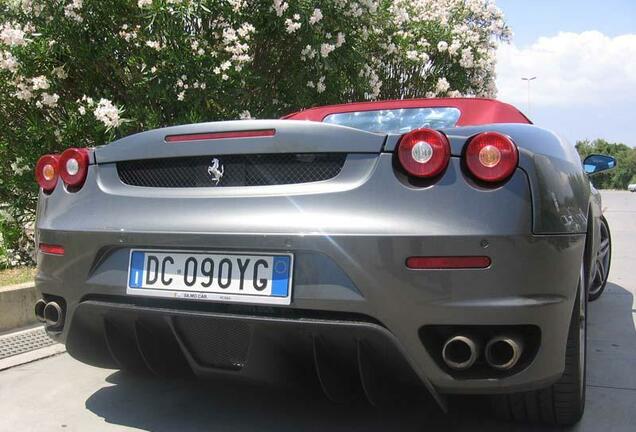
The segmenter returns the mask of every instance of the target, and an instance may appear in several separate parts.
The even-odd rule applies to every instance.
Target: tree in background
[[[623,144],[614,143],[610,143],[603,139],[597,139],[593,141],[586,140],[577,142],[576,147],[582,159],[591,154],[604,154],[612,156],[616,158],[618,163],[615,169],[605,173],[600,173],[591,177],[591,181],[597,189],[627,189],[627,185],[631,183],[636,183],[636,149]]]
[[[24,227],[32,223],[37,195],[32,170],[40,154],[60,152],[68,147],[86,147],[100,145],[127,134],[168,125],[239,118],[270,118],[315,105],[390,98],[474,95],[495,96],[494,69],[496,44],[511,37],[500,10],[489,0],[132,0],[0,0],[0,232],[3,236],[5,265],[30,259],[22,250],[30,243],[24,236]]]

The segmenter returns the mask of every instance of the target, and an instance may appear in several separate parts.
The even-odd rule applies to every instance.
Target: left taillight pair
[[[89,161],[89,153],[87,149],[81,148],[69,148],[60,155],[46,155],[41,157],[37,162],[35,172],[36,179],[40,187],[46,192],[50,192],[54,190],[60,177],[68,187],[74,188],[78,188],[82,186],[87,176]]]
[[[465,146],[463,153],[463,160],[468,171],[477,180],[489,183],[499,183],[510,177],[518,165],[518,151],[516,146],[510,138],[498,132],[484,132],[471,137]],[[402,136],[398,145],[398,157],[401,165],[410,175],[420,178],[434,178],[441,174],[449,164],[451,152],[448,138],[443,134],[435,130],[425,128],[411,131]]]

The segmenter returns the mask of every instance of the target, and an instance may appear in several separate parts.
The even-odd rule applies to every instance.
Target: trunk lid
[[[241,120],[235,121],[214,122],[177,126],[147,131],[129,136],[95,149],[95,163],[100,164],[124,161],[199,156],[299,153],[381,153],[387,135],[372,133],[347,127],[308,121],[274,120]],[[168,141],[166,137],[192,134],[211,134],[214,138],[179,141]],[[229,138],[219,134],[230,132],[273,131],[263,136],[245,136]]]

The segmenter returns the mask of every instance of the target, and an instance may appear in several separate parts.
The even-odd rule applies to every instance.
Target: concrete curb
[[[23,284],[1,287],[0,290],[0,332],[5,332],[27,326],[36,322],[33,309],[38,296],[34,282],[28,282]]]

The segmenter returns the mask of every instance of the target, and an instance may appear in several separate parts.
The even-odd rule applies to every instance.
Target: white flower
[[[376,72],[367,64],[359,73],[359,76],[368,78],[369,82],[369,86],[371,89],[371,93],[365,93],[365,99],[376,99],[379,95],[383,84]]]
[[[326,89],[326,85],[324,84],[325,76],[321,76],[317,84],[316,85],[316,90],[319,94],[325,91]]]
[[[59,66],[61,67],[54,67],[52,71],[53,75],[54,75],[59,79],[66,79],[68,76],[67,72],[65,71],[63,66]]]
[[[239,118],[241,120],[248,120],[252,119],[250,112],[248,110],[244,110],[244,111],[240,113]]]
[[[51,107],[55,107],[57,106],[57,102],[59,99],[59,95],[55,94],[42,93],[41,96],[41,101],[42,105]]]
[[[181,91],[177,96],[177,100],[179,101],[183,101],[185,97],[185,91]]]
[[[311,88],[315,88],[315,85],[313,81],[308,81],[306,85],[307,85],[307,87]]]
[[[18,63],[16,59],[11,52],[7,51],[4,52],[0,51],[0,69],[4,69],[12,72],[16,72],[18,68]]]
[[[436,91],[438,94],[445,93],[450,87],[450,85],[446,78],[442,77],[440,78],[439,78],[436,84]]]
[[[339,32],[337,35],[337,40],[335,46],[337,47],[341,47],[345,42],[345,36],[343,33]]]
[[[83,17],[79,15],[78,11],[82,8],[83,4],[83,0],[74,0],[70,3],[64,7],[64,12],[65,16],[74,20],[77,22],[83,22]]]
[[[6,45],[11,46],[9,47],[25,45],[28,41],[25,37],[26,33],[19,24],[13,25],[7,22],[3,24],[0,28],[0,41]]]
[[[205,84],[207,83],[201,83],[200,85],[200,89],[205,90],[207,85]]]
[[[15,92],[14,96],[20,100],[22,100],[26,101],[30,100],[33,96],[32,90],[28,84],[23,82],[21,82],[17,84],[18,91]]]
[[[406,52],[407,59],[412,60],[417,60],[418,58],[418,52],[414,50],[410,50]]]
[[[447,50],[448,48],[448,43],[444,41],[440,41],[437,46],[437,48],[439,52],[443,52]]]
[[[221,78],[223,79],[221,80],[227,81],[229,78],[230,77],[226,74],[222,74]]]
[[[454,55],[458,52],[461,47],[461,43],[457,40],[453,40],[451,44],[448,48],[448,51],[450,55]]]
[[[319,8],[315,8],[313,11],[313,12],[309,19],[309,23],[313,25],[314,24],[318,23],[323,17],[323,15],[320,9]]]
[[[126,42],[130,42],[132,40],[137,38],[137,31],[133,30],[134,31],[127,31],[128,27],[128,25],[124,24],[119,32],[119,36],[123,38]]]
[[[15,175],[19,176],[23,174],[25,172],[30,170],[30,167],[26,164],[24,163],[24,159],[21,157],[17,157],[15,161],[10,164],[11,167],[15,174]]]
[[[86,108],[84,106],[80,106],[78,109],[79,114],[83,116],[86,112]]]
[[[161,50],[162,48],[160,42],[156,41],[148,40],[150,41],[146,41],[146,45],[156,50]]]
[[[335,45],[326,43],[322,43],[324,44],[321,44],[320,52],[322,57],[324,58],[328,57],[328,55],[336,49]]]
[[[144,8],[144,7],[152,5],[152,0],[138,0],[137,4],[139,8]]]
[[[89,107],[92,107],[94,104],[94,100],[92,98],[85,95],[83,95],[81,99],[81,100],[86,102]]]
[[[300,22],[296,22],[291,19],[286,19],[285,21],[286,29],[287,33],[291,34],[301,28],[301,24]]]
[[[157,72],[157,68],[156,66],[152,66],[150,70],[151,73],[154,74]]]
[[[32,86],[33,90],[41,90],[39,89],[45,90],[49,88],[50,86],[48,79],[43,75],[32,78]]]
[[[289,6],[285,1],[281,0],[273,0],[273,7],[275,11],[277,16],[281,17],[286,10],[287,10]]]
[[[120,110],[109,100],[102,98],[98,103],[94,111],[94,115],[97,120],[100,121],[109,129],[120,126],[123,121],[120,117]]]
[[[474,56],[470,47],[463,49],[461,54],[461,58],[459,62],[460,66],[464,67],[465,68],[470,68],[474,67]]]
[[[222,63],[221,64],[220,66],[223,71],[227,70],[231,67],[231,63],[230,61],[226,61]]]
[[[238,12],[243,8],[245,4],[245,0],[228,0],[228,1],[232,7],[232,8],[234,12]]]
[[[242,37],[248,40],[249,40],[250,36],[250,34],[254,32],[255,31],[255,27],[251,24],[246,22],[241,25],[241,26],[237,31],[237,32],[241,38]]]
[[[313,59],[316,55],[316,50],[315,50],[309,45],[306,46],[306,47],[301,50],[301,58],[304,62],[307,58]]]

